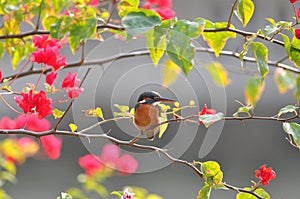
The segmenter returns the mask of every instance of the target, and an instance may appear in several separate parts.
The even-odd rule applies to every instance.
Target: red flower
[[[119,147],[115,145],[111,144],[106,144],[108,145],[105,145],[102,151],[101,156],[97,157],[98,156],[88,155],[84,156],[79,159],[79,163],[81,167],[85,170],[87,175],[94,175],[96,171],[97,172],[102,170],[103,166],[114,170],[118,170],[122,175],[129,175],[135,172],[138,166],[138,162],[131,155],[127,154],[125,154],[120,157],[119,156],[120,154]]]
[[[27,93],[22,92],[22,97],[15,97],[15,100],[18,105],[22,110],[23,108],[24,113],[37,113],[40,119],[45,117],[50,114],[52,114],[52,110],[51,103],[52,103],[51,99],[47,98],[46,93],[43,91],[42,91],[35,93],[31,90]]]
[[[290,3],[294,3],[298,0],[290,0]]]
[[[81,93],[82,93],[83,89],[84,88],[72,87],[74,88],[67,89],[68,95],[68,96],[70,99],[74,99],[78,98]]]
[[[152,10],[156,12],[161,16],[162,20],[166,20],[171,19],[175,17],[175,11],[171,9],[172,5],[172,0],[147,0],[147,1],[142,7],[142,8]]]
[[[59,158],[60,154],[60,152],[62,145],[62,140],[58,138],[53,135],[47,135],[49,136],[45,136],[41,137],[41,140],[42,146],[45,152],[49,158],[50,159],[54,160]]]
[[[78,97],[82,93],[83,89],[84,88],[79,88],[80,82],[81,81],[77,78],[75,73],[69,72],[65,78],[64,79],[62,83],[62,88],[65,88],[68,94],[68,96],[70,99],[74,99]]]
[[[296,29],[295,32],[295,37],[298,39],[300,39],[300,29]]]
[[[169,8],[158,8],[154,10],[161,16],[162,20],[166,20],[171,19],[175,17],[175,11]]]
[[[26,157],[30,157],[32,156],[38,151],[39,147],[37,143],[32,139],[27,137],[23,137],[23,138],[18,139],[17,142],[19,146],[20,146],[22,150],[25,154]]]
[[[4,116],[0,121],[0,128],[3,129],[8,130],[12,129],[16,129],[16,122],[8,117],[6,116]]]
[[[52,72],[46,75],[46,83],[50,85],[51,87],[53,85],[55,80],[56,80],[57,76],[57,72]]]
[[[118,167],[118,168],[121,173],[121,174],[125,175],[129,175],[135,172],[138,166],[138,162],[133,157],[128,154],[125,154],[121,156],[119,160]]]
[[[98,7],[99,3],[99,0],[85,0],[85,3],[87,3],[87,5],[95,7]]]
[[[51,126],[49,121],[45,119],[41,119],[35,114],[31,114],[27,115],[22,115],[18,116],[15,120],[16,124],[16,128],[22,128],[33,131],[40,132],[46,131],[50,129]]]
[[[62,58],[59,52],[59,50],[62,46],[60,41],[56,39],[52,38],[48,39],[49,35],[44,35],[40,37],[38,36],[33,36],[32,40],[33,40],[34,45],[37,49],[36,52],[31,53],[30,60],[33,62],[39,63],[43,63],[46,65],[52,66],[53,71],[59,70],[65,66],[66,66],[66,57]]]
[[[275,171],[273,171],[271,167],[267,168],[266,169],[266,164],[260,167],[260,170],[256,170],[255,173],[256,171],[256,178],[260,178],[260,183],[261,181],[262,185],[266,186],[268,185],[270,180],[272,180],[276,178],[276,174]]]
[[[0,68],[0,84],[2,82],[2,78],[3,78],[2,74],[2,70]]]
[[[89,154],[84,156],[80,158],[79,159],[79,165],[85,170],[87,175],[92,176],[96,173],[102,170],[103,166],[100,161],[100,160],[95,157],[94,155]]]

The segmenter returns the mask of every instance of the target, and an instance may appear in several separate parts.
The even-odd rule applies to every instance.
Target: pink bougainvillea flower
[[[64,79],[62,83],[62,88],[70,88],[75,86],[75,84],[76,74],[71,72],[70,71]]]
[[[71,99],[75,99],[79,97],[83,90],[83,88],[73,87],[74,88],[67,89],[68,95],[69,98]]]
[[[162,20],[166,20],[171,19],[175,17],[175,11],[169,8],[158,8],[153,11],[155,11],[161,16]]]
[[[84,156],[80,158],[79,159],[79,165],[85,170],[87,175],[92,176],[96,173],[102,170],[103,166],[101,163],[101,161],[96,157],[93,155],[89,154]]]
[[[75,73],[69,72],[65,78],[64,79],[62,83],[62,88],[66,89],[68,96],[70,99],[74,99],[78,97],[82,93],[83,89],[84,88],[79,88],[80,82],[81,81],[77,78]]]
[[[99,4],[99,0],[85,0],[85,3],[90,6],[97,7],[98,7]]]
[[[33,90],[31,90],[27,93],[22,92],[22,97],[17,96],[15,99],[16,102],[21,109],[23,109],[24,113],[34,113],[38,114],[39,118],[43,118],[50,114],[52,114],[52,108],[51,104],[52,102],[50,98],[47,98],[45,91],[33,92]]]
[[[126,154],[122,155],[119,159],[118,168],[121,174],[124,175],[129,175],[135,172],[138,166],[138,164],[137,160],[133,158],[133,157],[128,154]]]
[[[11,129],[16,129],[16,122],[8,117],[6,116],[4,116],[0,121],[0,129],[10,130]]]
[[[1,83],[3,78],[2,71],[0,68],[0,83]]]
[[[53,85],[57,77],[57,72],[50,72],[50,73],[46,75],[46,83],[50,85],[51,87]]]
[[[62,145],[62,141],[61,139],[56,137],[53,135],[49,135],[41,137],[41,140],[42,146],[45,152],[49,159],[55,160],[59,158],[60,157],[60,153]]]
[[[257,170],[255,171],[256,175],[255,173],[256,178],[259,178],[261,183],[262,183],[262,185],[266,186],[268,185],[270,180],[272,180],[276,178],[276,174],[275,171],[273,171],[271,167],[267,168],[266,169],[266,164],[260,167],[260,170]]]
[[[129,175],[135,172],[138,166],[138,162],[132,156],[128,154],[124,154],[120,157],[120,151],[118,146],[112,144],[108,144],[103,147],[103,148],[102,152],[100,156],[87,155],[80,158],[79,161],[80,166],[86,171],[87,175],[93,175],[97,172],[102,170],[103,166],[110,169],[118,171],[123,175]]]
[[[296,29],[295,32],[295,37],[298,39],[300,39],[300,29]]]
[[[171,19],[175,17],[175,11],[171,9],[172,7],[172,0],[147,0],[147,2],[141,8],[148,9],[152,10],[156,12],[161,16],[162,20],[166,20]]]
[[[31,54],[30,59],[33,62],[40,63],[38,64],[43,63],[46,65],[51,66],[53,71],[59,70],[65,66],[66,66],[66,57],[61,57],[59,50],[62,46],[61,47],[61,42],[57,39],[53,38],[49,38],[49,35],[43,35],[41,36],[33,36],[32,41],[33,39],[34,46],[36,47],[36,51]]]
[[[110,167],[114,169],[118,166],[119,156],[119,147],[113,144],[108,144],[103,147],[102,152],[100,158],[102,162],[105,166]]]
[[[38,115],[34,114],[28,114],[26,115],[22,115],[18,116],[15,120],[16,124],[16,128],[22,128],[33,131],[40,132],[46,131],[50,129],[51,126],[49,121],[48,120],[39,118]]]
[[[298,1],[299,0],[290,0],[290,3],[294,3]]]
[[[123,197],[122,195],[121,199],[134,199],[134,195],[136,195],[134,193],[130,193],[128,189],[129,188],[126,188],[123,193]]]

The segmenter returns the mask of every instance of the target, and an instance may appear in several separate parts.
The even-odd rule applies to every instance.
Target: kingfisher
[[[148,139],[148,140],[152,141],[154,138],[155,133],[158,131],[160,122],[159,119],[159,109],[158,104],[162,102],[166,102],[168,103],[175,102],[175,100],[170,99],[161,97],[159,93],[154,91],[149,91],[141,94],[138,99],[137,103],[135,106],[134,121],[134,125],[135,125],[137,129],[141,130],[142,134],[146,134]]]

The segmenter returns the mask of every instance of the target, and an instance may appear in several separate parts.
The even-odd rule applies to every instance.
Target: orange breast
[[[138,129],[143,130],[151,126],[155,126],[155,125],[159,124],[158,116],[159,114],[158,108],[157,106],[153,106],[149,104],[139,104],[135,111],[134,123]]]

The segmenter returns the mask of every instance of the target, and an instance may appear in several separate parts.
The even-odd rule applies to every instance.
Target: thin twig
[[[235,0],[233,4],[232,5],[231,11],[229,16],[227,24],[227,28],[229,28],[230,27],[232,18],[236,4],[237,4],[238,0]]]

